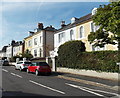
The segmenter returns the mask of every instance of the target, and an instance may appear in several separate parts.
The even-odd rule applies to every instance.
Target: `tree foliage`
[[[31,51],[27,50],[25,52],[21,54],[23,58],[27,58],[28,59],[33,58],[33,55],[29,52]]]
[[[106,44],[112,44],[114,45],[118,43],[118,50],[120,50],[120,1],[118,2],[112,2],[107,5],[100,5],[99,9],[98,7],[97,9],[97,13],[96,11],[95,15],[92,16],[93,21],[97,27],[98,25],[99,27],[99,29],[94,32],[93,33],[92,31],[88,37],[88,41],[89,39],[90,43],[94,43],[95,46],[99,46],[102,47]]]
[[[67,42],[60,46],[58,50],[58,60],[62,66],[67,66],[68,67],[72,66],[76,66],[76,63],[78,59],[78,57],[81,53],[85,51],[85,44],[81,41],[70,41],[68,42]]]

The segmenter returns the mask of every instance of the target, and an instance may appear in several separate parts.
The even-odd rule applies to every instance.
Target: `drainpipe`
[[[46,56],[46,29],[45,31],[45,58]]]

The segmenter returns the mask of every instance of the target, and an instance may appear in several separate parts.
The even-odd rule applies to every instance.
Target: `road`
[[[88,84],[75,81],[69,80],[71,79],[60,78],[58,74],[54,73],[52,75],[48,76],[43,75],[41,76],[36,76],[36,75],[32,73],[28,73],[24,71],[22,72],[18,71],[20,70],[15,70],[14,66],[3,66],[2,69],[2,95],[3,97],[8,96],[52,96],[52,98],[56,97],[57,98],[68,96],[77,97],[90,97],[95,98],[114,98],[114,96],[119,96],[117,93],[117,91],[108,89],[106,88],[101,87]],[[119,97],[115,97],[117,98]]]

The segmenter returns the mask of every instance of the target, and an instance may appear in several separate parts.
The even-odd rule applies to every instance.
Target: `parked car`
[[[28,72],[32,72],[36,74],[36,75],[45,74],[50,75],[51,73],[51,67],[45,62],[32,62],[32,64],[28,66],[27,72],[30,73]]]
[[[8,66],[9,65],[9,61],[7,60],[0,60],[0,65],[3,66]]]
[[[29,61],[20,61],[15,64],[15,69],[19,69],[20,71],[25,70],[27,69],[30,64],[31,66],[31,62]]]

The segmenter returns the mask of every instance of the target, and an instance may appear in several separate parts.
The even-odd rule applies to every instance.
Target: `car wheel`
[[[36,76],[40,75],[39,74],[38,70],[35,71]]]
[[[30,73],[29,69],[27,69],[27,73]]]
[[[20,66],[20,71],[22,71],[22,68]]]

